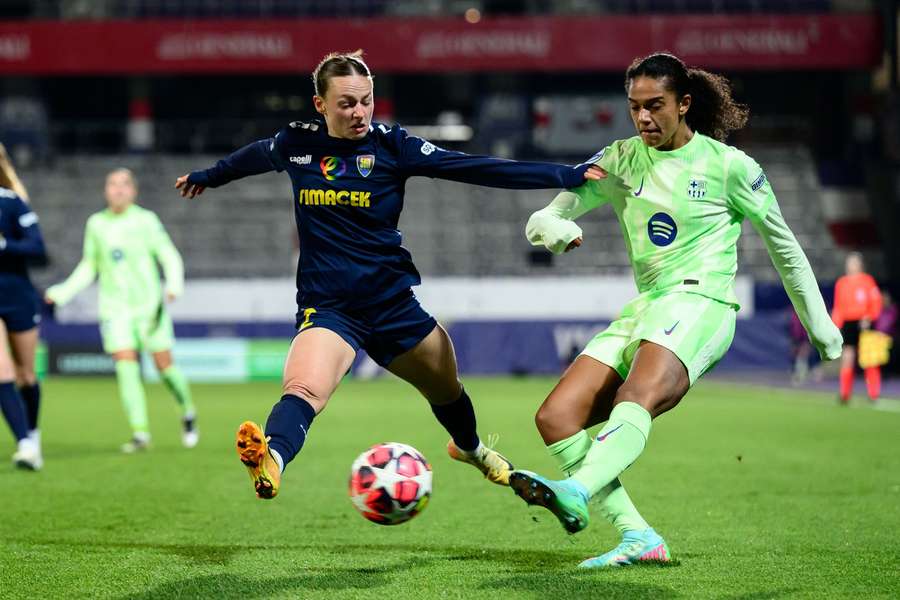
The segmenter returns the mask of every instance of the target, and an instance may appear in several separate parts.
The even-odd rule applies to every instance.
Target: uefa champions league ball
[[[375,445],[359,455],[352,465],[349,486],[349,495],[354,506],[367,520],[384,525],[394,525],[406,522],[421,512],[428,503],[432,489],[432,471],[430,465],[421,453],[409,445],[393,442]]]

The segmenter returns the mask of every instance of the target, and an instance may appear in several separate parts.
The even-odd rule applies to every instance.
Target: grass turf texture
[[[647,450],[622,478],[639,508],[668,542],[678,564],[597,572],[576,571],[577,562],[615,546],[619,536],[598,514],[585,532],[568,537],[550,514],[527,508],[510,490],[485,482],[473,467],[452,462],[443,451],[447,438],[412,388],[396,380],[345,383],[314,425],[305,451],[288,467],[280,496],[275,501],[258,501],[231,445],[235,428],[244,419],[264,420],[280,389],[276,384],[194,385],[202,439],[196,450],[181,449],[175,405],[161,386],[148,386],[154,446],[146,455],[124,456],[117,449],[128,436],[113,381],[50,379],[44,387],[45,471],[35,474],[1,467],[0,597],[185,598],[325,597],[330,598],[554,598],[661,598],[900,597],[898,534],[900,530],[900,414],[837,407],[831,396],[702,382],[675,411],[656,421]],[[395,528],[365,522],[351,507],[346,490],[349,466],[360,451],[379,441],[402,441],[418,448],[433,462],[435,487],[431,504],[417,519]],[[466,384],[478,410],[481,433],[500,432],[500,449],[518,465],[555,475],[532,423],[532,413],[555,382],[549,379],[469,379]],[[9,437],[4,438],[0,451],[12,453]]]

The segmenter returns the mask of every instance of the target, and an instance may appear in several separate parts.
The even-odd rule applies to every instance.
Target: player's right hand
[[[203,193],[206,187],[190,183],[188,180],[189,174],[185,174],[177,178],[175,185],[175,188],[179,190],[182,197],[193,198]]]
[[[47,294],[45,294],[43,299],[46,304],[51,306],[55,304],[54,300]]]
[[[583,240],[580,236],[570,242],[567,246],[564,252],[568,252],[582,245]]]

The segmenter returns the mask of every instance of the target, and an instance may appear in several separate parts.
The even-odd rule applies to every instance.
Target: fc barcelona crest
[[[363,155],[357,156],[356,162],[359,173],[364,177],[367,177],[372,171],[374,167],[375,155],[370,154],[368,155]]]
[[[695,199],[701,199],[705,197],[707,189],[706,182],[705,180],[692,178],[689,183],[687,189],[688,196]]]

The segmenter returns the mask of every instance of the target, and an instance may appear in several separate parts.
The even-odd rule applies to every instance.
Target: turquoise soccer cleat
[[[643,530],[627,531],[623,536],[622,542],[614,549],[600,556],[588,559],[579,564],[579,568],[601,568],[625,566],[644,562],[663,563],[671,561],[671,556],[667,545],[663,538],[656,533],[651,527]]]
[[[530,505],[541,506],[551,511],[557,518],[567,532],[574,534],[586,528],[589,522],[588,504],[589,494],[581,484],[573,480],[552,481],[529,471],[516,470],[510,475],[509,482],[515,493]]]

